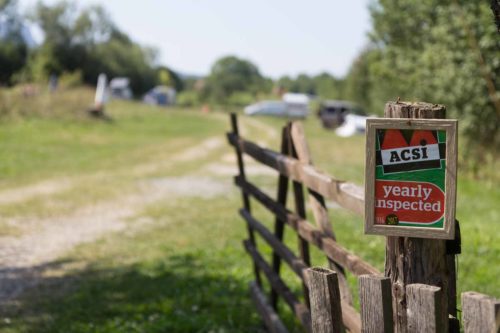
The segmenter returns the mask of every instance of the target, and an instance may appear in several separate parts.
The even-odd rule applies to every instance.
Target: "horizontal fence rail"
[[[345,269],[357,276],[365,274],[381,275],[377,269],[340,245],[335,239],[333,232],[323,225],[314,226],[305,217],[305,206],[302,185],[306,187],[315,201],[321,206],[325,197],[336,201],[342,206],[358,214],[362,214],[364,204],[363,189],[353,184],[335,179],[318,170],[313,165],[298,160],[296,146],[300,145],[300,154],[304,153],[305,142],[292,141],[291,124],[283,130],[282,152],[280,153],[262,147],[239,136],[236,117],[232,115],[233,132],[227,134],[228,141],[236,150],[240,174],[234,178],[234,182],[241,190],[244,200],[244,206],[239,212],[249,230],[249,238],[243,242],[245,250],[252,259],[256,273],[256,281],[250,285],[252,297],[268,329],[274,332],[282,332],[283,324],[277,315],[277,308],[273,298],[279,297],[285,302],[308,333],[314,331],[309,307],[311,283],[306,271],[310,268],[308,250],[309,243],[322,251],[338,271],[337,281],[345,280],[343,270]],[[243,163],[245,154],[259,162],[276,170],[280,176],[278,199],[274,199],[247,180]],[[349,295],[341,295],[344,291],[337,286],[339,299],[339,317],[342,323],[339,327],[346,328],[351,332],[361,332],[361,318],[350,302]],[[305,302],[301,302],[280,276],[280,260],[287,264],[303,284],[303,294]],[[275,231],[271,231],[260,221],[252,215],[250,208],[250,198],[256,201],[275,216]],[[283,225],[287,225],[292,230],[296,232],[299,241],[300,257],[283,243]],[[273,250],[273,264],[268,263],[260,253],[255,241],[257,235]],[[294,192],[296,213],[286,208],[286,193],[288,189],[288,182],[292,182]],[[262,286],[259,282],[261,272],[269,283],[271,290],[271,302],[266,298]],[[326,215],[326,207],[317,207],[319,214]],[[326,216],[320,216],[324,222]]]
[[[228,133],[227,137],[230,144],[256,160],[274,169],[284,176],[288,177],[292,180],[303,183],[307,187],[322,195],[327,198],[336,202],[341,206],[359,215],[364,215],[364,188],[351,183],[335,179],[320,171],[311,165],[303,163],[296,159],[279,153],[266,148],[263,148],[252,142],[248,141],[233,133]]]
[[[302,237],[310,243],[314,245],[324,252],[331,260],[337,262],[351,271],[354,275],[371,274],[381,274],[378,270],[354,254],[344,248],[330,237],[306,221],[284,207],[275,203],[270,197],[253,185],[245,181],[240,177],[235,177],[235,184],[241,188],[246,193],[258,200],[266,208],[288,224],[291,227]]]
[[[241,191],[244,206],[238,212],[248,227],[248,237],[242,245],[254,264],[255,281],[250,283],[250,293],[258,312],[269,331],[283,333],[288,331],[278,313],[277,300],[282,299],[301,324],[306,332],[319,333],[360,332],[368,333],[417,332],[447,332],[449,327],[451,332],[459,331],[458,320],[455,328],[449,325],[448,304],[443,304],[443,289],[437,286],[415,283],[404,286],[407,297],[406,324],[402,326],[396,324],[397,313],[394,304],[393,286],[389,277],[384,277],[380,271],[343,246],[337,241],[328,216],[325,199],[333,200],[342,207],[359,215],[364,214],[364,189],[358,185],[333,178],[313,166],[302,127],[296,123],[290,123],[283,130],[281,152],[277,152],[243,139],[239,134],[236,115],[231,114],[232,132],[226,134],[228,141],[234,148],[237,156],[239,173],[234,179],[234,183]],[[488,296],[472,292],[462,293],[464,333],[481,332],[500,333],[500,301]],[[243,156],[246,154],[259,162],[276,170],[279,175],[277,199],[273,198],[246,179]],[[298,296],[282,278],[280,274],[281,262],[285,263],[295,274],[302,284],[302,297]],[[250,200],[257,202],[274,216],[274,231],[269,229],[252,214]],[[358,278],[360,313],[353,307],[350,291],[346,281],[345,270]],[[309,252],[309,245],[313,245],[325,255],[331,268],[311,268]],[[295,254],[283,241],[286,225],[297,235],[299,254]],[[257,247],[257,236],[272,249],[272,262],[268,263]],[[310,207],[313,212],[315,225],[307,221],[303,185],[308,190]],[[295,211],[288,209],[286,203],[290,181],[294,196]],[[269,298],[264,290],[261,275],[266,279],[270,288]]]

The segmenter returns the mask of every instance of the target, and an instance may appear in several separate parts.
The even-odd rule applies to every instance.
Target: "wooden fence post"
[[[244,165],[243,160],[243,155],[241,149],[237,146],[235,146],[235,150],[236,154],[239,173],[239,177],[244,180],[246,180]],[[237,116],[235,113],[231,113],[230,117],[231,121],[232,132],[238,136],[239,136],[239,130],[237,120]],[[249,196],[242,190],[242,197],[243,201],[244,209],[249,212],[251,211],[250,200]],[[258,286],[261,287],[262,284],[259,270],[256,264],[253,262],[254,269],[255,279]],[[249,239],[252,245],[256,247],[255,235],[253,231],[247,223]]]
[[[431,286],[423,284],[412,284],[406,286],[407,300],[407,326],[408,333],[419,333],[423,332],[430,333],[434,333],[447,332],[446,328],[448,319],[447,312],[441,310],[447,306],[442,303],[443,297],[441,288],[435,286]]]
[[[286,328],[277,314],[269,304],[268,304],[265,296],[262,292],[260,288],[255,282],[250,282],[250,288],[251,296],[254,302],[261,317],[264,321],[268,330],[272,333],[288,333]]]
[[[345,332],[342,320],[342,316],[341,301],[337,275],[334,271],[316,267],[307,269],[306,277],[308,282],[310,299],[312,326],[312,333],[336,333]]]
[[[277,199],[277,203],[281,204],[284,207],[286,207],[287,195],[288,191],[289,179],[284,175],[280,174],[278,180]],[[281,154],[286,155],[289,153],[289,138],[290,126],[288,125],[282,129],[281,146]],[[285,222],[283,220],[276,216],[275,220],[274,229],[274,235],[281,241],[283,238],[284,230],[284,226]],[[279,255],[273,250],[272,263],[273,271],[279,275],[280,271],[281,259]],[[278,295],[275,289],[271,289],[270,302],[272,307],[277,311]]]
[[[456,311],[453,307],[454,301],[448,307],[448,299],[456,299],[455,289],[456,277],[453,256],[449,257],[446,251],[446,240],[441,240],[387,236],[386,251],[385,276],[391,277],[392,287],[395,331],[399,333],[407,332],[407,303],[406,286],[415,283],[419,283],[437,286],[442,289],[441,297],[442,311],[447,314],[456,315]],[[384,112],[386,118],[411,118],[444,119],[446,114],[446,108],[440,105],[425,103],[407,103],[399,102],[387,102]],[[448,332],[448,324],[446,322],[442,332]]]
[[[292,181],[294,197],[295,209],[296,214],[302,218],[306,220],[306,209],[304,197],[304,189],[302,183],[297,181]],[[298,246],[300,258],[302,259],[307,266],[311,267],[309,247],[309,243],[298,234],[297,233]],[[290,156],[298,159],[298,154],[296,144],[292,137],[292,129],[298,123],[289,123],[288,130],[289,128],[287,140],[288,139],[289,148],[288,151]],[[304,280],[302,286],[306,304],[308,308],[310,308],[309,297],[309,291],[307,285]]]
[[[474,292],[464,292],[461,297],[462,301],[462,316],[465,333],[472,333],[476,332],[487,333],[496,333],[500,332],[500,300],[494,298],[489,296]]]
[[[320,194],[308,188],[309,198],[309,203],[314,216],[315,222],[319,229],[334,240],[337,240],[331,224],[324,197]],[[291,128],[291,139],[293,143],[294,153],[294,158],[296,158],[304,164],[313,165],[311,154],[306,140],[304,130],[302,124],[299,122],[293,122]],[[342,300],[352,305],[352,296],[347,281],[344,267],[329,259],[328,260],[330,268],[334,270],[338,273],[339,284]],[[303,217],[305,218],[305,213]]]
[[[373,275],[363,275],[359,277],[359,284],[360,304],[362,327],[361,333],[393,333],[393,328],[392,297],[391,292],[390,278]]]

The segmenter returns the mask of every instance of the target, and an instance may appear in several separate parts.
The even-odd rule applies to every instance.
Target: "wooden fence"
[[[239,173],[234,179],[242,194],[243,208],[238,211],[247,224],[248,238],[243,243],[245,249],[252,259],[255,281],[250,284],[250,292],[259,313],[270,332],[288,332],[279,315],[277,309],[278,298],[282,298],[298,319],[307,332],[403,332],[436,332],[457,331],[458,325],[449,325],[448,311],[443,311],[447,306],[443,303],[442,288],[434,286],[415,283],[406,285],[406,328],[397,327],[394,322],[397,318],[393,306],[391,278],[385,276],[374,267],[338,243],[331,225],[325,202],[326,199],[334,201],[343,208],[360,215],[364,213],[364,189],[354,184],[336,179],[319,170],[313,166],[301,123],[290,123],[282,129],[281,152],[269,150],[245,139],[239,133],[236,114],[231,114],[232,131],[227,136],[229,143],[235,148]],[[500,325],[500,301],[485,295],[469,292],[462,294],[463,323],[465,332],[498,332]],[[272,198],[248,180],[245,174],[243,154],[279,172],[277,199]],[[304,302],[300,301],[280,276],[282,260],[288,265],[301,281]],[[270,231],[252,213],[251,200],[259,203],[274,215],[274,230]],[[346,281],[346,271],[358,277],[359,285],[360,313],[352,306],[352,296]],[[309,245],[315,246],[325,254],[330,268],[311,268]],[[286,225],[297,234],[299,253],[295,253],[282,242]],[[271,263],[267,262],[258,250],[256,239],[257,234],[273,249]],[[306,220],[306,207],[303,187],[307,188],[309,206],[314,214],[315,226]],[[287,209],[286,203],[291,180],[295,207],[294,211]],[[264,275],[271,288],[268,298],[265,294],[262,281]]]

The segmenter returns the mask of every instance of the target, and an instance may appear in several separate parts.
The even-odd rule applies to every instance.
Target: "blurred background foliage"
[[[6,28],[0,42],[0,85],[8,86],[29,82],[46,82],[51,75],[57,75],[74,85],[80,82],[94,86],[99,73],[105,73],[110,77],[122,76],[130,78],[132,91],[138,97],[156,85],[173,86],[178,92],[178,105],[189,107],[207,105],[231,108],[240,107],[265,98],[278,99],[283,92],[300,92],[317,96],[322,99],[341,99],[353,101],[363,107],[368,113],[382,115],[385,102],[396,99],[422,101],[444,104],[448,107],[448,116],[459,119],[467,153],[479,164],[485,161],[485,152],[495,153],[500,146],[500,97],[499,86],[500,64],[500,37],[495,26],[493,13],[486,1],[476,0],[374,0],[370,2],[372,26],[367,45],[353,62],[346,77],[336,77],[328,73],[314,75],[300,74],[294,77],[286,76],[275,79],[265,78],[256,65],[247,60],[229,55],[217,60],[206,77],[179,73],[157,63],[158,53],[154,48],[139,45],[117,27],[103,8],[97,5],[84,7],[65,1],[50,5],[39,3],[27,13],[20,13],[16,0],[0,0],[0,21]],[[32,24],[38,25],[45,37],[40,45],[29,45],[23,37],[23,27]]]

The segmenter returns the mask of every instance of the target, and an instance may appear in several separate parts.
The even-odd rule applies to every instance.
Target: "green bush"
[[[182,92],[181,92],[177,95],[176,104],[183,107],[191,107],[195,106],[200,105],[200,98],[197,92],[193,91],[184,91]]]
[[[75,88],[81,86],[83,81],[82,77],[82,73],[81,69],[73,72],[65,72],[60,76],[59,81],[59,86],[65,88]]]
[[[245,92],[236,92],[232,94],[231,94],[227,100],[227,104],[231,105],[232,106],[238,106],[242,107],[251,104],[255,102],[255,98],[254,97],[251,93]]]

